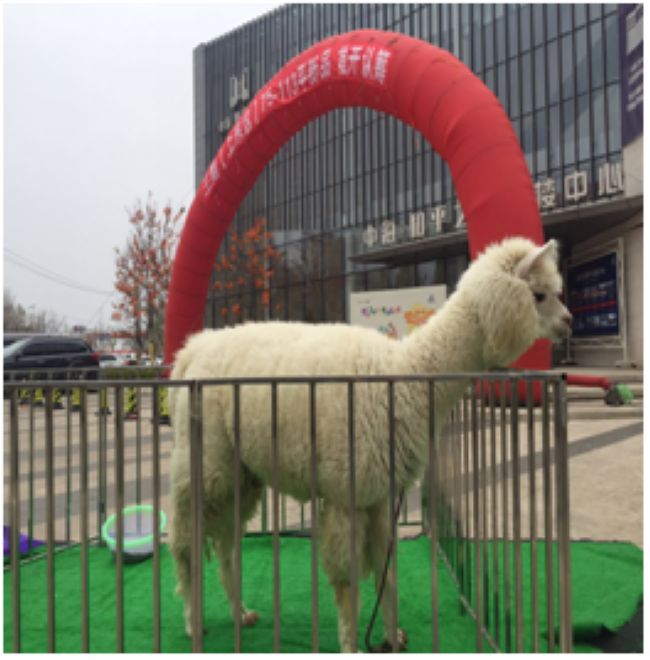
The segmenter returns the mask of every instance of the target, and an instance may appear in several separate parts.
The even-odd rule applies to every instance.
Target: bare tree
[[[53,333],[66,332],[68,327],[64,319],[60,318],[54,313],[50,311],[38,310],[25,310],[24,306],[18,303],[13,295],[6,287],[4,290],[4,315],[3,330],[6,332],[32,332]]]

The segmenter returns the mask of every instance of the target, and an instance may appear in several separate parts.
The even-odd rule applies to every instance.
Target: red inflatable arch
[[[169,365],[187,337],[201,329],[212,269],[221,241],[239,205],[271,158],[290,138],[312,120],[333,109],[360,105],[390,114],[419,130],[447,163],[466,219],[471,258],[489,243],[510,235],[525,235],[540,245],[543,241],[542,226],[531,178],[518,142],[508,118],[495,96],[468,68],[449,53],[426,42],[402,34],[373,30],[360,30],[322,40],[290,61],[260,90],[237,121],[206,172],[187,217],[173,266],[165,326],[165,362]],[[550,345],[540,341],[518,361],[518,366],[546,370],[550,364]]]

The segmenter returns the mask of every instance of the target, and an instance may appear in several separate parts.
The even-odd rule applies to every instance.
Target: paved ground
[[[612,381],[628,384],[635,393],[635,400],[631,405],[615,408],[603,405],[600,390],[581,390],[571,387],[569,413],[571,517],[571,534],[573,538],[632,541],[643,548],[643,371],[614,369],[598,371],[583,369],[570,369],[574,372],[603,375]]]

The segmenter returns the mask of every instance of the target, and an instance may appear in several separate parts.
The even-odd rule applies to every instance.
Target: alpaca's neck
[[[409,373],[451,374],[456,373],[479,372],[486,369],[483,353],[484,341],[478,320],[472,307],[466,302],[461,294],[456,294],[449,299],[440,312],[430,318],[427,323],[402,342],[403,369]],[[436,427],[440,431],[450,410],[462,395],[468,384],[467,379],[437,382],[435,388]],[[422,393],[416,394],[418,388],[411,388],[411,405],[419,409],[419,413],[424,419],[428,418],[428,397]]]
[[[484,343],[479,324],[474,312],[464,299],[462,294],[456,293],[447,302],[439,312],[430,318],[428,322],[403,341],[403,355],[406,369],[414,373],[457,373],[483,371],[486,367],[483,356],[483,347]]]

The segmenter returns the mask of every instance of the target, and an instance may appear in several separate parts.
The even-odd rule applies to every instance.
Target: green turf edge
[[[632,544],[577,542],[571,544],[573,596],[576,651],[595,652],[600,650],[590,642],[603,629],[616,630],[633,616],[642,594],[642,551]],[[283,652],[303,652],[311,650],[310,540],[302,538],[281,538],[281,643]],[[400,618],[409,635],[409,650],[423,652],[431,649],[430,582],[430,546],[426,537],[399,544]],[[256,628],[243,631],[243,650],[249,652],[264,652],[272,648],[273,630],[272,539],[265,535],[243,540],[243,596],[262,616]],[[115,648],[115,571],[111,553],[105,548],[91,547],[89,551],[91,594],[91,652],[112,652]],[[125,613],[125,647],[128,652],[152,652],[153,608],[153,562],[124,566]],[[55,555],[57,612],[56,621],[57,651],[75,653],[81,649],[80,581],[80,548],[74,548]],[[47,651],[46,561],[36,561],[23,567],[21,574],[22,637],[20,650],[38,652]],[[460,616],[455,590],[444,567],[439,562],[440,590],[440,650],[444,652],[465,652],[474,650],[474,624],[468,616]],[[230,652],[233,648],[232,624],[214,564],[207,564],[204,571],[205,625],[209,629],[204,641],[205,651]],[[161,614],[163,652],[189,652],[192,646],[183,631],[180,599],[172,595],[174,588],[173,561],[164,545],[161,549],[161,591],[163,595]],[[337,651],[336,619],[331,589],[321,571],[318,578],[320,651]],[[12,645],[11,571],[5,571],[4,650],[11,651]],[[361,584],[360,645],[374,600],[372,583],[368,579]],[[377,629],[374,640],[378,642],[382,635]]]

